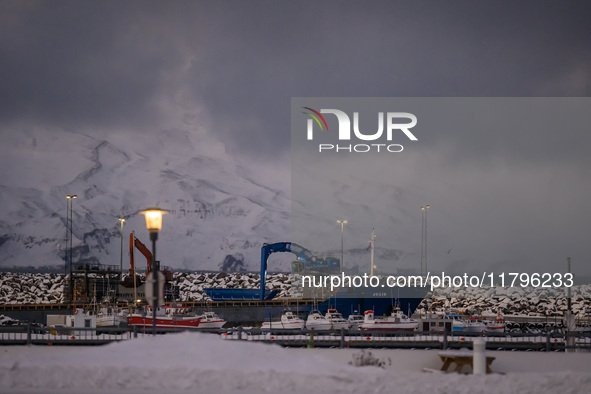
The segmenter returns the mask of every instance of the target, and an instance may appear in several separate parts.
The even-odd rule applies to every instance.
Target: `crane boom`
[[[134,275],[134,271],[135,263],[133,249],[134,247],[140,251],[147,261],[147,274],[151,273],[152,263],[152,254],[146,246],[140,241],[135,237],[134,232],[130,232],[130,243],[129,241],[130,248],[130,275]]]

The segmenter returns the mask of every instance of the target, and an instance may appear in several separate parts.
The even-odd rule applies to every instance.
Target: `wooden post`
[[[27,322],[27,344],[28,346],[32,345],[32,329],[31,322]]]

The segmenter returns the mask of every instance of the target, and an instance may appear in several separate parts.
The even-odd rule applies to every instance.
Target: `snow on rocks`
[[[486,315],[504,314],[508,315],[519,314],[531,316],[563,316],[567,308],[566,291],[562,288],[504,287],[462,288],[449,287],[437,289],[435,293],[428,293],[417,309],[417,313],[425,313],[437,306],[442,307],[470,311]],[[591,285],[578,285],[572,287],[572,306],[574,314],[579,318],[586,317],[587,311],[591,309]]]
[[[1,272],[0,277],[0,304],[51,304],[64,302],[64,291],[67,277],[62,274],[47,273],[43,274]],[[249,273],[197,272],[192,273],[176,272],[173,276],[172,284],[179,287],[181,301],[206,301],[211,299],[204,292],[204,288],[234,288],[257,289],[260,285],[260,278],[258,273]],[[291,278],[289,274],[280,273],[278,274],[268,274],[266,287],[270,289],[280,290],[279,297],[288,296],[291,284]]]
[[[438,288],[435,293],[428,293],[416,311],[423,314],[433,308],[436,299],[438,307],[477,311],[485,315],[508,314],[521,314],[533,316],[562,316],[566,309],[566,289],[508,287],[458,288]],[[64,290],[67,285],[64,274],[46,273],[19,273],[1,272],[0,277],[0,304],[51,304],[64,302]],[[171,283],[179,288],[180,301],[207,301],[211,300],[204,292],[205,288],[259,289],[260,285],[260,277],[258,273],[239,272],[235,273],[217,272],[175,272]],[[584,317],[587,311],[591,309],[591,285],[579,285],[572,288],[572,308],[577,317]],[[268,273],[266,283],[266,289],[280,290],[278,297],[289,297],[292,279],[291,273]]]
[[[260,288],[260,278],[258,273],[220,273],[216,272],[202,273],[188,273],[178,272],[173,274],[173,284],[179,287],[180,301],[207,301],[211,299],[204,292],[204,288],[224,288],[247,289],[256,289]],[[267,274],[266,288],[280,291],[278,297],[288,297],[291,285],[291,275],[283,273],[276,274]]]
[[[62,303],[64,298],[63,290],[64,290],[64,274],[45,273],[41,274],[0,272],[0,304],[45,304]]]

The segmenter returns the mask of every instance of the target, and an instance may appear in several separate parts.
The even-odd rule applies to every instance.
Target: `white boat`
[[[468,332],[476,332],[481,333],[485,331],[487,327],[482,318],[469,318],[465,323],[463,331]]]
[[[411,331],[416,329],[419,325],[419,321],[409,318],[397,308],[396,308],[392,311],[391,315],[383,318],[374,318],[374,310],[369,310],[365,312],[364,322],[358,327],[362,330],[369,331],[392,330],[396,330]]]
[[[485,322],[486,326],[485,328],[485,332],[490,333],[502,333],[505,331],[506,321],[502,315],[497,315],[496,319],[491,321],[487,321]]]
[[[481,320],[483,319],[473,318],[465,319],[462,315],[456,314],[447,314],[446,318],[452,319],[452,332],[484,332],[486,328],[486,324]]]
[[[90,315],[96,315],[96,327],[121,327],[127,325],[127,318],[129,314],[129,307],[120,307],[115,301],[114,293],[110,292],[104,296],[100,303],[96,303],[96,292],[94,295],[91,302],[85,311],[85,314]]]
[[[278,329],[283,330],[300,330],[304,328],[305,322],[290,311],[285,311],[281,316],[280,320],[276,321],[271,321],[263,322],[261,329],[264,330]]]
[[[312,310],[308,316],[305,325],[306,329],[311,330],[330,330],[332,326],[331,322],[317,310]]]
[[[419,318],[420,322],[418,330],[425,332],[442,332],[446,331],[451,332],[453,328],[454,320],[451,316],[446,314],[436,312],[438,313],[429,313],[423,317]]]
[[[199,329],[218,329],[223,327],[227,323],[224,319],[218,316],[215,312],[211,311],[207,311],[199,316],[201,319],[198,326]]]
[[[331,323],[331,328],[334,330],[339,330],[343,329],[349,330],[351,327],[351,323],[347,320],[343,318],[341,313],[340,313],[335,309],[328,309],[328,310],[325,316]]]
[[[127,325],[127,318],[129,314],[129,309],[119,307],[115,305],[107,304],[103,304],[105,305],[100,305],[96,314],[96,327],[121,327]]]
[[[364,316],[360,314],[356,310],[351,314],[350,314],[347,320],[350,325],[351,325],[351,329],[359,329],[359,327],[364,321]]]

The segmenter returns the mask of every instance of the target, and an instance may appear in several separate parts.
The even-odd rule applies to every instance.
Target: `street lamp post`
[[[67,202],[66,213],[67,215],[65,223],[66,225],[66,241],[64,258],[65,262],[65,270],[64,275],[67,275],[70,270],[69,267],[69,258],[70,238],[69,240],[70,232],[70,207],[71,197],[72,196],[68,195],[66,196]]]
[[[121,247],[120,262],[120,276],[119,280],[123,280],[123,232],[123,226],[125,222],[125,218],[123,218],[119,217],[118,219],[120,222],[121,227],[120,228]]]
[[[152,270],[151,274],[153,278],[153,301],[152,305],[153,311],[152,321],[153,335],[156,335],[156,310],[158,306],[159,292],[159,282],[158,278],[159,268],[156,262],[156,241],[158,237],[158,234],[162,227],[162,215],[168,211],[157,208],[150,208],[140,212],[145,215],[146,222],[146,226],[149,232],[152,243],[152,260],[151,262]]]
[[[375,233],[375,229],[372,229],[372,231],[370,239],[370,247],[371,251],[370,264],[371,264],[370,269],[370,276],[374,277],[376,267],[374,264],[374,257],[375,241],[376,237]]]
[[[72,218],[73,212],[73,199],[77,199],[77,195],[66,195],[67,203],[67,218],[66,222],[67,226],[66,241],[66,251],[69,268],[69,279],[71,298],[71,302],[74,303],[74,290],[73,285],[74,283],[72,274],[73,246],[73,222]]]
[[[344,229],[344,225],[348,223],[348,221],[346,220],[337,220],[337,224],[338,222],[341,226],[341,253],[340,266],[340,270],[342,273],[344,269],[344,265],[343,258],[344,252],[343,245],[344,247],[343,239]]]
[[[426,275],[428,271],[427,264],[427,211],[430,207],[430,205],[426,205],[421,207],[422,215],[422,229],[421,252],[421,275]],[[423,273],[423,264],[425,269]]]

